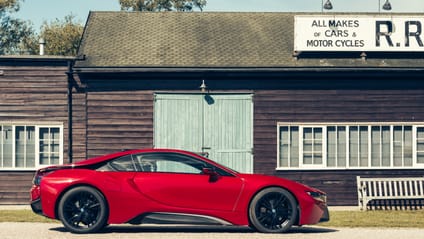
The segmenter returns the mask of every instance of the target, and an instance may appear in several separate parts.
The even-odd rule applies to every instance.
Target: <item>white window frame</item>
[[[327,153],[325,149],[326,149],[327,135],[326,127],[325,127],[321,125],[301,125],[303,126],[299,126],[299,136],[299,167],[302,168],[320,168],[324,167],[327,163],[327,158],[326,153]],[[322,139],[321,152],[322,160],[321,164],[313,164],[315,163],[309,164],[305,164],[304,161],[305,152],[304,149],[304,142],[303,133],[305,128],[313,128],[311,129],[321,128],[322,136],[321,141]],[[311,152],[313,153],[316,151],[314,150]],[[312,139],[315,141],[315,138]]]
[[[276,170],[352,170],[363,169],[370,170],[393,169],[424,169],[424,163],[417,163],[417,128],[424,128],[424,122],[360,122],[362,123],[354,122],[350,122],[336,123],[332,122],[326,123],[304,123],[282,122],[277,122],[277,165]],[[390,166],[379,166],[381,167],[371,166],[371,130],[372,126],[390,126]],[[344,126],[346,131],[346,166],[342,167],[337,166],[338,162],[336,157],[336,166],[328,167],[327,164],[327,128],[333,126],[337,127],[340,126]],[[299,167],[294,167],[290,165],[290,158],[288,158],[289,166],[280,166],[280,127],[299,127]],[[303,128],[316,128],[319,127],[323,127],[322,134],[323,132],[322,141],[323,159],[321,165],[312,165],[303,163]],[[402,160],[402,166],[394,166],[394,149],[393,145],[394,139],[394,126],[412,126],[412,166],[404,166],[404,160]],[[366,126],[368,130],[368,166],[350,166],[350,142],[349,144],[350,136],[350,127],[355,126],[359,127]],[[358,165],[360,165],[360,161],[358,161]]]
[[[413,131],[413,163],[414,167],[420,168],[424,168],[424,163],[421,163],[421,164],[417,162],[417,152],[418,154],[417,147],[417,141],[418,143],[417,136],[417,128],[424,128],[424,122],[423,124],[417,125],[412,129]]]
[[[59,128],[59,164],[63,164],[63,143],[64,145],[63,136],[63,123],[50,123],[46,124],[38,123],[31,123],[9,122],[0,122],[1,129],[0,134],[1,139],[3,139],[3,126],[12,126],[12,156],[13,160],[12,163],[12,167],[0,167],[0,171],[33,171],[43,167],[51,166],[51,164],[40,164],[40,137],[39,133],[41,128]],[[16,127],[20,126],[29,127],[35,127],[34,138],[35,136],[35,152],[34,150],[35,158],[34,156],[35,163],[35,167],[16,167]],[[3,147],[3,145],[0,141],[0,147]],[[3,160],[1,154],[0,156],[0,160]],[[4,153],[4,148],[0,152]]]

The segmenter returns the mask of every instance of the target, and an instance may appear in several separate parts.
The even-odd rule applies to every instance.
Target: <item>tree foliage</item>
[[[20,0],[0,0],[0,12],[3,13],[7,11],[18,11],[20,6],[20,4],[19,6]]]
[[[206,4],[206,0],[118,0],[121,6],[121,10],[132,11],[192,11],[196,8],[202,10]]]
[[[75,21],[72,15],[67,16],[62,20],[57,19],[51,22],[44,22],[38,35],[33,29],[30,22],[13,18],[11,14],[18,11],[20,4],[23,0],[0,0],[0,55],[9,54],[39,54],[39,41],[42,37],[46,43],[45,50],[45,54],[50,55],[57,55],[76,56],[83,29],[83,25],[79,22]]]
[[[0,54],[21,54],[23,49],[29,49],[29,45],[34,37],[34,32],[29,22],[18,19],[13,18],[10,14],[15,12],[19,10],[19,5],[21,0],[0,0]]]
[[[45,54],[50,55],[57,55],[74,56],[76,55],[83,31],[83,25],[75,20],[73,15],[68,15],[62,20],[57,19],[49,23],[45,22],[43,23],[39,37],[44,39],[45,43]]]

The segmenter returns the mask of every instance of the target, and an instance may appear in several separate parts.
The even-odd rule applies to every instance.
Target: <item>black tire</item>
[[[79,234],[96,232],[106,226],[108,217],[108,208],[104,196],[97,190],[93,188],[85,186],[81,186],[72,189],[66,192],[61,199],[58,206],[58,216],[62,223],[70,232]]]
[[[280,233],[285,232],[290,229],[297,219],[297,201],[291,193],[282,188],[272,187],[263,190],[256,194],[252,200],[249,209],[249,218],[253,227],[260,232],[267,233]]]

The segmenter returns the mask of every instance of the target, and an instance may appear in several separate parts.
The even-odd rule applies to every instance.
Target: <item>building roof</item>
[[[275,69],[326,68],[331,69],[354,68],[424,68],[424,54],[416,54],[412,57],[407,57],[397,54],[382,56],[369,57],[365,60],[361,58],[360,53],[345,55],[326,55],[318,54],[307,56],[294,57],[293,47],[294,35],[294,13],[247,13],[225,12],[119,12],[91,12],[88,19],[78,54],[83,55],[85,60],[77,61],[75,67],[80,70],[89,69],[173,69],[177,68],[204,69]]]

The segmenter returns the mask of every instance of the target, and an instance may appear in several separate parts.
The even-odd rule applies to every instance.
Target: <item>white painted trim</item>
[[[417,161],[417,128],[424,127],[424,122],[340,122],[336,123],[332,122],[316,123],[301,122],[297,123],[291,122],[277,122],[277,166],[276,170],[287,170],[291,171],[300,170],[371,170],[398,169],[424,169],[424,163],[418,164]],[[346,126],[346,167],[326,167],[327,163],[327,127],[331,126],[342,126]],[[350,167],[349,154],[350,149],[349,144],[350,135],[349,126],[368,126],[368,166],[364,167],[360,167],[360,156],[358,159],[358,166]],[[280,162],[280,137],[281,139],[280,130],[281,127],[289,127],[289,132],[291,127],[299,127],[299,167],[291,167],[290,162],[290,156],[288,159],[288,167],[281,167]],[[323,136],[322,137],[322,155],[323,157],[322,164],[318,165],[307,165],[303,164],[303,128],[317,128],[322,127]],[[412,166],[394,166],[394,126],[402,126],[402,145],[404,145],[404,126],[412,126],[412,161],[413,159]],[[382,166],[382,158],[383,156],[381,143],[380,146],[380,161],[379,159],[380,166],[375,167],[371,166],[372,160],[372,155],[371,148],[372,144],[371,139],[372,131],[371,133],[372,126],[380,126],[380,138],[381,140],[382,128],[389,126],[390,154],[390,166]],[[402,152],[405,150],[402,146]],[[401,164],[404,165],[403,159]],[[402,154],[402,159],[405,157]]]
[[[59,128],[59,164],[63,164],[63,159],[64,155],[63,150],[64,146],[63,131],[63,123],[55,122],[31,123],[25,122],[11,122],[3,123],[5,122],[0,122],[1,127],[8,126],[12,126],[12,141],[13,139],[12,149],[13,167],[0,167],[0,171],[34,171],[43,167],[50,166],[52,165],[41,165],[39,160],[40,160],[39,156],[40,152],[39,153],[40,143],[40,137],[39,132],[40,128]],[[35,139],[35,150],[34,152],[35,156],[34,161],[35,159],[35,167],[16,167],[16,126],[25,126],[23,127],[33,126],[35,129],[34,135]],[[3,136],[2,132],[0,135]]]

